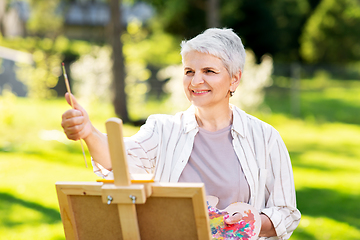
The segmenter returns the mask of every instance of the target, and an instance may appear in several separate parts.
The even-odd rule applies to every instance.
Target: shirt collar
[[[198,124],[195,117],[195,108],[192,104],[187,110],[183,112],[184,116],[184,132],[187,133],[191,131],[191,130],[198,129]]]
[[[232,130],[243,137],[245,137],[246,133],[245,128],[246,130],[247,120],[246,113],[232,104],[230,104],[230,106],[233,111],[233,119]],[[198,129],[198,124],[195,117],[195,108],[194,106],[190,106],[184,113],[184,132],[188,133],[189,132],[195,129]]]
[[[231,104],[230,105],[233,111],[233,118],[232,131],[235,132],[243,137],[243,138],[246,137],[247,116],[247,114],[242,110],[235,106]]]

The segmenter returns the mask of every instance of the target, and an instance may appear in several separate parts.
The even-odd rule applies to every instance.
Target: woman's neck
[[[211,131],[217,131],[222,129],[228,126],[232,123],[232,111],[229,105],[228,107],[216,109],[208,110],[196,107],[195,115],[199,126],[200,127],[206,130]]]

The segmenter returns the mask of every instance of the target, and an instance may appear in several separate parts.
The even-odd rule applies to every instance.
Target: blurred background
[[[0,0],[0,239],[65,239],[55,189],[55,181],[94,181],[98,178],[85,166],[79,142],[67,140],[60,125],[62,113],[71,107],[64,100],[66,89],[60,63],[64,62],[73,92],[82,106],[86,108],[95,126],[105,133],[105,120],[115,116],[123,118],[125,135],[131,137],[150,114],[159,113],[172,114],[189,106],[182,91],[182,76],[180,51],[180,42],[193,37],[210,27],[231,27],[242,39],[246,49],[247,57],[241,85],[230,101],[249,113],[271,124],[279,131],[287,146],[292,160],[297,194],[298,207],[302,213],[302,221],[290,239],[360,239],[360,121],[360,0],[133,0]],[[88,165],[91,158],[86,150]]]

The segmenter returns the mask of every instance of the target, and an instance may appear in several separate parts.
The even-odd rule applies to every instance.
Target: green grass
[[[301,106],[300,116],[296,119],[290,115],[290,94],[283,88],[268,89],[266,101],[272,112],[254,114],[259,118],[271,124],[279,131],[287,146],[292,159],[297,195],[298,206],[302,214],[301,222],[291,239],[303,240],[324,239],[360,239],[360,210],[358,206],[360,201],[360,150],[359,146],[360,138],[359,112],[360,106],[360,86],[355,82],[349,87],[337,82],[326,87],[311,88],[305,80],[300,96]],[[0,239],[64,239],[64,236],[55,189],[55,181],[94,181],[98,179],[92,172],[90,167],[86,169],[82,155],[80,143],[67,140],[60,126],[61,114],[69,108],[63,99],[40,101],[18,98],[5,94],[0,100]],[[89,113],[95,126],[105,132],[105,121],[114,114],[110,105],[95,104],[91,106]],[[138,128],[125,125],[124,130],[126,136],[132,135]],[[155,107],[157,104],[152,103],[147,106],[149,113],[157,112]],[[90,153],[86,152],[89,165]]]
[[[360,150],[359,146],[360,138],[360,127],[359,123],[360,107],[360,83],[355,81],[338,82],[332,81],[330,85],[323,85],[313,88],[310,81],[303,81],[301,87],[300,100],[300,115],[297,119],[291,117],[291,105],[290,92],[282,88],[274,88],[267,92],[267,104],[271,107],[272,115],[259,115],[262,119],[270,123],[279,131],[287,146],[292,160],[297,195],[298,207],[302,213],[302,219],[299,226],[290,239],[359,239],[360,233],[360,209],[357,205],[360,201]]]
[[[305,123],[298,120],[282,120],[277,127],[286,142],[292,161],[297,195],[298,207],[302,213],[302,219],[298,228],[291,239],[359,239],[360,229],[360,211],[358,204],[360,201],[360,180],[359,176],[360,172],[360,150],[358,144],[360,140],[360,126],[340,123],[326,123],[322,124],[310,123]]]

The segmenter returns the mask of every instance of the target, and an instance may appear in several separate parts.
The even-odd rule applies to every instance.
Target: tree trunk
[[[113,51],[112,52],[113,65],[112,69],[113,75],[114,99],[113,102],[116,114],[121,118],[123,122],[129,122],[129,118],[127,108],[127,104],[125,90],[125,72],[124,59],[122,49],[122,43],[120,39],[123,29],[122,18],[120,8],[122,0],[110,0],[110,11],[111,15],[110,22],[110,37],[109,37]]]
[[[207,17],[207,27],[209,28],[218,27],[220,26],[219,13],[219,0],[207,0],[207,13],[206,11]]]
[[[2,36],[5,36],[4,25],[4,20],[6,12],[7,4],[5,0],[0,0],[0,32]]]

